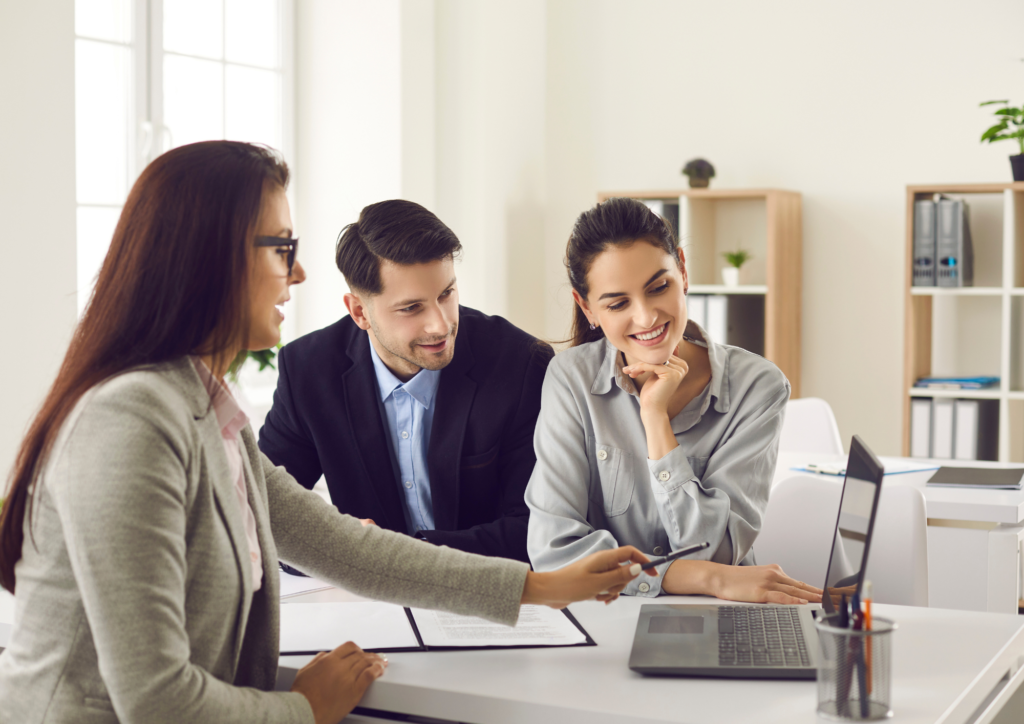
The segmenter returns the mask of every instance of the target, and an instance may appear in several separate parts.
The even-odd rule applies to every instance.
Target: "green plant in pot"
[[[981,137],[981,142],[993,143],[997,141],[1014,140],[1019,144],[1020,154],[1010,156],[1013,181],[1024,181],[1024,105],[1018,107],[1010,106],[1008,100],[994,100],[981,103],[981,107],[1000,104],[1004,107],[996,109],[993,114],[1000,120],[984,132]]]
[[[736,251],[726,252],[722,254],[728,265],[722,270],[723,282],[726,286],[739,286],[739,271],[743,264],[753,257],[749,251],[742,249],[737,249]]]
[[[692,188],[705,188],[709,186],[710,181],[715,175],[715,169],[711,163],[703,159],[698,158],[688,161],[682,170],[682,174],[688,177],[689,185]]]

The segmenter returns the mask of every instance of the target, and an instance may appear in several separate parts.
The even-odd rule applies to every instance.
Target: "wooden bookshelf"
[[[793,399],[800,396],[802,257],[802,196],[796,192],[774,189],[685,189],[687,190],[602,192],[598,196],[599,202],[616,196],[678,204],[680,241],[684,251],[692,293],[738,295],[764,295],[764,356],[778,366],[790,381]],[[721,284],[722,252],[736,249],[739,245],[753,252],[754,258],[741,271],[741,287],[726,287]]]
[[[903,420],[903,455],[910,455],[911,400],[916,397],[999,400],[999,430],[998,461],[1024,462],[1024,182],[1006,183],[911,185],[906,188],[905,274],[905,338]],[[914,201],[931,198],[935,193],[965,199],[971,207],[970,220],[975,261],[974,287],[950,288],[913,286],[913,235]],[[914,389],[914,382],[922,376],[990,374],[1000,376],[1000,387],[982,390],[938,390]]]

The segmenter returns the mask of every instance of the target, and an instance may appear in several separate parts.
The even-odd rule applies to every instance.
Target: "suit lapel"
[[[353,364],[344,374],[343,378],[346,400],[345,408],[360,457],[367,475],[367,483],[375,496],[384,519],[375,521],[384,527],[404,533],[408,533],[398,489],[398,481],[392,462],[392,454],[388,432],[380,411],[379,389],[372,362],[367,334],[356,334],[350,343],[347,352]]]
[[[459,475],[464,437],[477,385],[467,374],[475,361],[467,339],[457,344],[453,361],[442,371],[436,401],[427,457],[435,526],[436,530],[458,530],[459,486]]]
[[[196,424],[200,432],[207,481],[212,489],[219,516],[228,532],[241,582],[241,607],[235,639],[235,652],[236,658],[240,650],[246,622],[249,616],[254,583],[244,522],[234,486],[220,428],[207,391],[194,368],[190,359],[186,357],[171,364],[173,375],[189,403]]]

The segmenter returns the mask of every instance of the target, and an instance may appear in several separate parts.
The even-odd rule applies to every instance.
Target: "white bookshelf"
[[[904,454],[910,454],[910,400],[917,397],[999,400],[998,461],[1003,462],[1024,462],[1024,182],[995,184],[962,184],[907,187],[906,272],[906,326],[904,380]],[[960,288],[913,287],[913,213],[915,200],[926,199],[937,193],[964,199],[969,205],[974,258],[974,279],[977,286]],[[950,390],[915,388],[913,384],[920,376],[995,375],[1001,379],[998,388],[975,390]]]

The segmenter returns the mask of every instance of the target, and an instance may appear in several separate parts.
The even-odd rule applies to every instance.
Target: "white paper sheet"
[[[527,646],[538,645],[550,646],[580,644],[586,641],[585,635],[559,610],[537,605],[523,605],[516,627],[508,627],[478,618],[431,610],[415,608],[411,609],[423,643],[429,647]]]
[[[281,571],[280,574],[280,598],[285,599],[305,593],[332,588],[331,584],[322,581],[311,577],[297,576]]]
[[[351,602],[305,603],[294,602],[281,605],[281,630],[280,649],[282,653],[290,652],[329,651],[351,640],[365,650],[401,648],[416,648],[420,646],[403,607],[394,604],[375,602]]]

